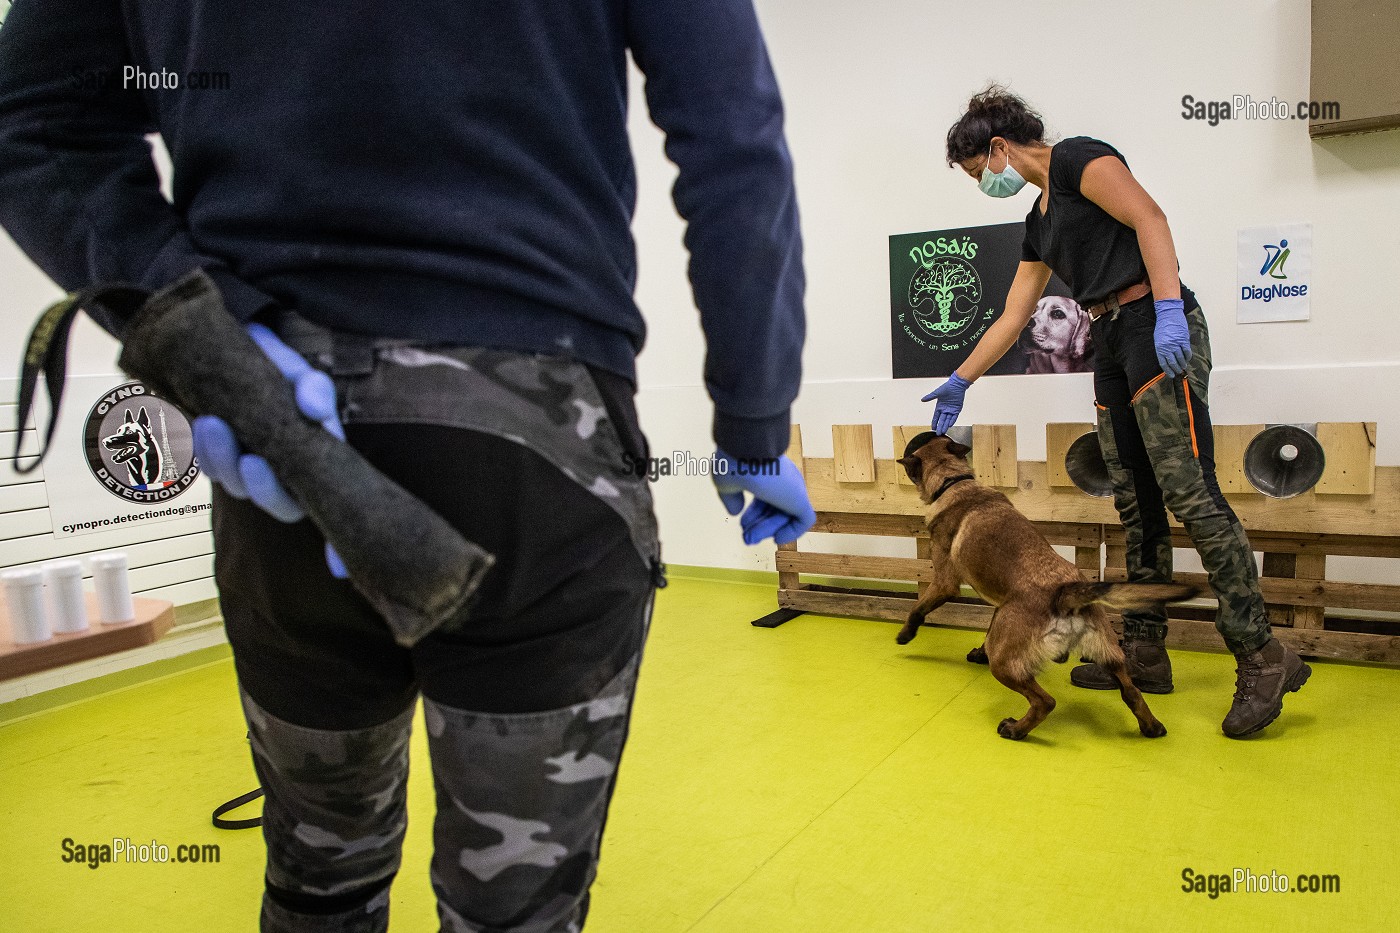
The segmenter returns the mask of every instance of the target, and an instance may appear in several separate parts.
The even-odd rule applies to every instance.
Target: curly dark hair
[[[1019,144],[1043,142],[1045,129],[1042,117],[1021,98],[1000,85],[993,84],[972,97],[965,112],[947,133],[947,163],[952,166],[987,152],[992,138],[998,136]]]

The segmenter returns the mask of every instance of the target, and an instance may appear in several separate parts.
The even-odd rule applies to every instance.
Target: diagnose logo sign
[[[1306,320],[1310,318],[1312,229],[1310,223],[1240,229],[1238,237],[1237,273],[1238,294],[1237,320],[1242,323]]]

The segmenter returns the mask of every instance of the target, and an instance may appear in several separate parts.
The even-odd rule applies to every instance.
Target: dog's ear
[[[1070,345],[1070,352],[1074,360],[1083,360],[1088,353],[1089,347],[1091,317],[1078,304],[1074,303],[1077,313],[1074,327],[1071,334]]]
[[[956,441],[950,440],[948,446],[948,452],[954,456],[965,458],[971,452],[971,448]]]
[[[149,428],[151,424],[149,414],[143,405],[139,410],[139,412],[136,421],[144,427]]]
[[[908,455],[895,461],[904,468],[911,481],[917,486],[921,483],[923,461],[917,457],[912,455]]]
[[[123,424],[127,424],[134,423],[134,419],[131,410],[127,409],[124,414]]]

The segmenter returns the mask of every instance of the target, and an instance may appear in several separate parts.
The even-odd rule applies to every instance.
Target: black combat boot
[[[1173,684],[1170,660],[1163,640],[1124,639],[1119,641],[1124,653],[1127,670],[1131,679],[1142,693],[1165,694],[1172,692]],[[1105,690],[1119,689],[1119,683],[1106,668],[1096,662],[1076,666],[1071,672],[1071,683],[1082,688]]]
[[[1310,677],[1311,669],[1296,653],[1275,638],[1256,651],[1237,655],[1237,681],[1233,704],[1222,724],[1222,730],[1229,737],[1240,738],[1262,730],[1280,716],[1284,692],[1297,692]]]

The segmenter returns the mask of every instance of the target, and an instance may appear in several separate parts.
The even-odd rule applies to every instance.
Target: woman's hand
[[[941,386],[923,397],[921,401],[926,402],[937,399],[937,403],[931,422],[932,431],[940,435],[945,434],[955,423],[962,409],[966,389],[972,384],[960,377],[956,371]]]
[[[1184,313],[1183,300],[1179,299],[1159,299],[1154,302],[1156,317],[1154,340],[1156,355],[1164,373],[1170,378],[1175,379],[1184,373],[1192,355],[1189,329]]]
[[[1035,307],[1051,276],[1051,270],[1043,262],[1022,260],[1007,296],[1005,310],[978,340],[971,353],[960,363],[947,381],[921,400],[925,402],[938,399],[930,424],[936,434],[943,434],[954,425],[961,411],[965,392],[975,380],[984,374],[1013,346],[1034,313]],[[968,373],[971,378],[964,378],[959,372]]]

